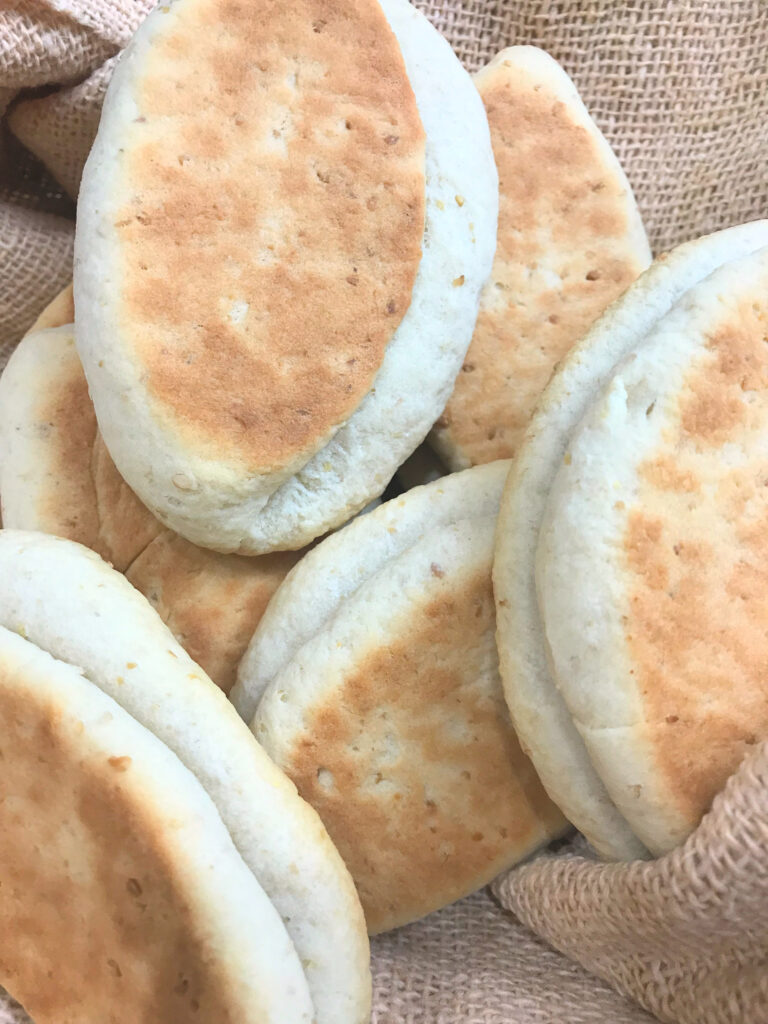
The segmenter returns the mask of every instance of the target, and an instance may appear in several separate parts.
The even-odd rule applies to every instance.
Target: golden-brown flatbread
[[[53,657],[77,667],[97,691],[84,718],[77,702],[68,703],[88,736],[117,717],[98,703],[99,690],[172,752],[175,776],[127,750],[117,751],[146,771],[160,796],[165,831],[172,834],[182,827],[184,788],[177,771],[183,764],[189,777],[196,777],[215,805],[214,824],[225,827],[238,853],[234,867],[225,865],[225,882],[216,874],[217,851],[196,835],[177,831],[179,848],[203,859],[205,879],[195,879],[202,895],[209,883],[224,899],[228,885],[243,888],[248,943],[281,953],[278,938],[237,879],[247,865],[280,917],[299,957],[314,1005],[313,1024],[368,1024],[371,992],[368,945],[363,915],[351,878],[317,817],[252,736],[222,692],[188,656],[145,599],[125,578],[91,551],[68,540],[44,534],[5,529],[0,532],[0,624]],[[221,941],[211,959],[235,970],[242,948],[235,928],[230,943]],[[289,999],[300,990],[280,969],[270,977],[268,999]],[[250,985],[261,998],[259,975],[254,973]],[[269,1018],[275,1024],[294,1019],[290,1013]],[[234,1021],[250,1020],[248,1013]]]
[[[153,403],[185,424],[185,432],[212,447],[224,445],[255,473],[313,450],[355,409],[370,388],[389,339],[407,311],[420,257],[424,218],[424,133],[399,48],[377,1],[364,0],[346,8],[342,18],[335,0],[263,0],[256,19],[250,3],[189,0],[169,12],[173,30],[157,25],[137,95],[142,114],[124,138],[124,205],[115,228],[127,276],[122,287],[121,317],[129,327]],[[219,49],[211,44],[212,33],[223,41]]]
[[[223,555],[197,547],[170,531],[165,531],[150,543],[128,568],[126,575],[133,585],[144,594],[187,652],[227,694],[235,682],[237,666],[272,595],[300,556],[301,552],[282,552],[250,558],[236,555]]]
[[[205,789],[167,747],[75,669],[4,627],[0,627],[0,720],[2,724],[2,770],[0,780],[0,983],[19,999],[38,1024],[163,1021],[185,1024],[207,1020],[237,1024],[310,1024],[314,1014],[301,964],[277,913],[242,860]]]
[[[318,812],[354,877],[371,933],[395,928],[470,893],[565,829],[565,819],[548,797],[512,729],[498,671],[491,572],[496,511],[508,464],[498,463],[441,479],[385,503],[311,551],[284,584],[242,665],[236,703],[243,709],[251,670],[256,684],[267,662],[283,660],[265,690],[251,725],[256,736]],[[311,636],[296,635],[294,620]]]
[[[227,693],[234,681],[236,668],[271,595],[302,553],[279,553],[253,558],[215,553],[198,548],[162,527],[120,476],[102,440],[74,342],[72,325],[49,328],[30,332],[17,347],[0,382],[0,495],[6,527],[54,534],[88,546],[121,571],[151,602],[188,652]]]
[[[551,797],[603,857],[630,861],[648,853],[617,808],[600,777],[555,678],[535,583],[536,552],[549,493],[568,452],[568,442],[621,361],[625,361],[686,294],[724,265],[768,245],[768,221],[753,221],[688,242],[661,256],[596,323],[563,362],[543,396],[524,443],[512,464],[500,507],[494,559],[494,588],[497,610],[497,639],[502,679],[515,728]],[[582,520],[582,535],[591,524],[591,516]],[[598,571],[596,562],[587,575]]]
[[[481,289],[491,265],[498,193],[487,125],[476,90],[445,40],[407,0],[294,0],[263,0],[256,19],[248,0],[178,0],[155,8],[134,37],[111,81],[79,194],[75,270],[78,344],[105,442],[121,473],[162,523],[197,544],[227,553],[253,554],[301,547],[348,520],[376,497],[437,417],[470,339]]]
[[[631,357],[618,364],[573,435],[549,494],[538,544],[536,583],[556,681],[610,796],[637,835],[654,854],[664,853],[687,838],[749,749],[768,736],[766,563],[768,376],[768,247],[728,262],[693,287],[639,341]]]
[[[491,277],[483,293],[475,332],[451,397],[432,435],[434,445],[453,470],[514,455],[555,365],[601,313],[650,264],[650,250],[629,184],[612,150],[591,119],[568,75],[550,56],[534,47],[518,46],[502,51],[475,79],[486,108],[499,176],[500,200],[497,250]]]
[[[0,461],[0,496],[5,527],[42,531],[74,540],[94,550],[122,572],[163,528],[120,477],[101,439],[83,371],[75,347],[73,325],[53,326],[53,321],[70,310],[63,308],[57,316],[43,314],[49,327],[28,332],[12,355],[0,381],[0,434],[4,438]]]

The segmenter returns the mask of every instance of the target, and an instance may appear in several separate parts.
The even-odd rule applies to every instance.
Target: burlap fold
[[[640,1024],[651,1019],[646,1010],[673,1024],[768,1024],[768,747],[762,747],[744,764],[694,836],[681,849],[654,863],[600,866],[579,847],[538,858],[495,883],[495,898],[484,892],[374,943],[375,1024]],[[419,0],[418,4],[446,35],[472,71],[507,44],[531,43],[548,49],[568,70],[628,171],[655,250],[768,212],[768,3],[760,0],[466,0]],[[8,105],[0,141],[0,361],[71,274],[72,204],[115,58],[151,5],[147,0],[17,0],[0,9],[0,115]],[[0,1024],[17,1024],[24,1016],[0,994]]]
[[[764,743],[742,764],[699,827],[683,846],[656,861],[628,864],[600,864],[582,855],[545,855],[497,880],[493,889],[500,901],[548,942],[641,1003],[662,1020],[682,1024],[764,1024],[768,1019],[768,743]]]
[[[16,339],[29,327],[44,306],[64,287],[71,276],[72,252],[74,236],[73,221],[47,213],[25,209],[17,204],[0,201],[0,343],[0,365],[4,365]]]
[[[54,4],[27,0],[17,0],[10,4],[8,9],[0,11],[0,85],[16,89],[61,84],[76,81],[88,74],[116,52],[119,47],[87,26],[71,12],[55,8]]]
[[[530,932],[484,891],[396,932],[373,940],[374,1002],[373,1024],[652,1024],[654,1018],[557,953]]]
[[[106,61],[81,82],[73,86],[60,89],[47,96],[18,101],[8,116],[8,126],[15,136],[45,165],[56,180],[74,200],[77,196],[83,168],[98,127],[101,105],[115,65],[120,56],[116,55]]]

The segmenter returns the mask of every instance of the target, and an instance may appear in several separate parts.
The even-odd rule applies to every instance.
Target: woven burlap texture
[[[768,750],[761,748],[746,762],[695,836],[680,850],[654,863],[622,866],[596,864],[580,846],[540,858],[500,879],[493,888],[373,943],[375,1024],[639,1024],[652,1019],[637,1003],[664,1020],[684,1024],[768,1024]],[[421,0],[420,5],[473,71],[504,46],[524,42],[545,47],[566,67],[628,171],[656,251],[719,227],[764,215],[768,190],[766,125],[768,118],[768,2],[750,0]],[[115,57],[150,6],[147,0],[21,0],[0,9],[0,114],[8,105],[0,142],[0,366],[23,332],[70,276],[75,194]],[[0,994],[0,1024],[21,1021],[24,1015]],[[527,925],[568,957],[550,949]]]
[[[545,855],[499,879],[493,887],[498,899],[545,939],[640,1002],[662,1020],[691,1024],[765,1024],[768,1020],[768,743],[764,743],[742,764],[699,827],[683,846],[657,861],[627,865],[597,864],[587,856]]]

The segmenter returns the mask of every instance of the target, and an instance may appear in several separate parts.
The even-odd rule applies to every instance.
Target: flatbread
[[[482,294],[478,324],[451,397],[430,438],[450,468],[457,469],[514,455],[552,370],[601,313],[651,263],[651,252],[629,182],[610,146],[592,120],[569,76],[551,56],[533,46],[515,46],[502,51],[474,77],[488,116],[500,184],[498,245],[491,277]]]
[[[267,687],[251,725],[258,739],[318,811],[355,879],[371,933],[401,926],[475,890],[565,829],[563,815],[547,798],[530,763],[520,749],[508,717],[498,673],[491,571],[496,510],[485,507],[492,492],[497,505],[506,465],[464,473],[461,518],[435,527],[433,516],[421,521],[421,531],[413,537],[413,516],[406,512],[412,494],[421,508],[430,497],[433,514],[443,500],[452,505],[440,481],[382,506],[312,552],[311,567],[297,566],[285,586],[293,591],[314,572],[342,577],[343,600],[326,603],[324,622],[283,665]],[[378,563],[386,533],[397,547],[379,568],[358,574],[360,553],[372,548],[372,560]],[[318,617],[314,601],[326,580],[302,588],[300,604],[291,614]],[[481,473],[475,490],[472,473]]]
[[[689,836],[750,747],[768,737],[766,566],[766,520],[768,516],[768,245],[755,253],[729,262],[686,293],[619,366],[570,441],[567,456],[552,485],[539,538],[536,572],[543,619],[558,683],[595,766],[618,809],[653,853],[667,852]]]
[[[234,555],[224,555],[197,547],[170,531],[163,531],[133,562],[126,573],[127,578],[146,597],[182,646],[224,692],[228,693],[235,681],[237,666],[272,595],[300,556],[300,552],[279,552],[252,558]]]
[[[724,263],[768,244],[768,221],[738,226],[686,244],[661,257],[606,313],[568,357],[548,387],[511,470],[500,508],[494,569],[500,663],[505,692],[517,733],[550,795],[603,856],[624,860],[643,855],[643,848],[613,804],[592,763],[551,673],[534,582],[534,564],[540,524],[550,487],[564,457],[569,437],[616,366],[688,290]]]
[[[246,722],[251,722],[264,691],[307,641],[327,625],[340,606],[395,558],[412,546],[430,529],[438,530],[467,519],[467,476],[454,474],[443,477],[428,487],[421,486],[381,505],[372,516],[355,520],[311,550],[289,574],[270,602],[239,666],[237,681],[230,694],[230,700]],[[471,475],[471,510],[476,518],[495,515],[508,466],[498,463]]]
[[[240,857],[204,788],[165,746],[70,665],[57,660],[18,635],[0,627],[0,713],[3,761],[0,785],[0,980],[25,1006],[38,1024],[72,1024],[76,1022],[219,1021],[234,1024],[311,1024],[313,1011],[301,964],[279,916]]]
[[[351,878],[314,810],[297,796],[295,788],[258,745],[221,692],[183,650],[144,598],[119,574],[92,552],[69,541],[41,534],[4,530],[0,534],[0,624],[25,636],[53,656],[81,667],[86,677],[116,701],[133,718],[163,741],[198,779],[212,799],[236,847],[282,917],[303,964],[319,1024],[364,1024],[370,1012],[369,953],[362,912]]]
[[[52,327],[57,327],[74,321],[74,310],[73,287],[71,282],[46,306],[33,324],[28,333]],[[0,528],[2,525],[2,518],[0,514]]]
[[[122,475],[163,523],[195,543],[225,552],[253,553],[299,547],[348,519],[382,491],[400,462],[417,446],[442,408],[471,336],[480,292],[491,266],[497,209],[496,178],[487,126],[476,91],[446,41],[404,0],[364,0],[342,8],[331,0],[267,0],[254,20],[251,5],[233,0],[180,0],[149,15],[129,46],[112,80],[80,191],[75,266],[78,344],[104,439]]]
[[[75,349],[73,325],[32,332],[21,340],[0,380],[0,496],[7,528],[41,531],[74,540],[92,549],[124,573],[150,601],[188,653],[226,693],[232,687],[237,666],[270,597],[301,553],[287,552],[252,558],[216,553],[196,547],[161,526],[120,477],[100,437],[83,370]]]
[[[71,324],[29,332],[17,346],[0,378],[0,493],[4,526],[51,533],[76,541],[94,550],[122,572],[164,528],[121,479],[101,439],[83,370],[75,348],[74,328]]]

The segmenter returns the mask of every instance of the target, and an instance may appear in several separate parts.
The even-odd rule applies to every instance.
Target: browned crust
[[[354,877],[371,932],[395,927],[472,891],[563,827],[561,813],[549,802],[529,760],[523,754],[511,726],[500,686],[478,680],[478,670],[493,671],[495,614],[489,575],[483,572],[450,597],[435,598],[411,619],[408,631],[385,647],[374,648],[334,691],[332,703],[309,710],[304,731],[284,767],[305,799],[315,806]]]
[[[252,558],[221,554],[199,548],[167,530],[155,539],[126,571],[127,578],[150,602],[187,652],[224,692],[228,693],[235,681],[237,667],[270,598],[303,552],[284,552]]]
[[[50,425],[49,453],[51,458],[48,485],[41,495],[39,514],[40,525],[47,531],[93,548],[99,533],[99,520],[93,480],[90,471],[90,461],[97,430],[95,413],[89,397],[87,383],[73,347],[70,360],[62,361],[62,374],[51,382],[38,416],[39,422]]]
[[[593,134],[575,121],[573,112],[544,85],[535,86],[529,72],[508,61],[478,77],[478,86],[486,108],[499,175],[500,199],[497,251],[491,277],[483,294],[476,329],[451,399],[437,425],[436,438],[439,446],[465,466],[514,456],[539,398],[555,366],[603,310],[626,289],[644,267],[628,221],[626,193]],[[552,272],[551,284],[542,273],[544,268]]]
[[[52,381],[38,414],[39,420],[51,429],[49,485],[38,510],[39,522],[47,531],[90,547],[122,572],[163,527],[140,501],[119,474],[101,439],[85,376],[73,347],[70,358],[62,358],[60,375]]]
[[[220,554],[198,548],[160,525],[119,475],[98,431],[84,373],[73,348],[70,357],[61,361],[61,373],[51,379],[38,419],[54,432],[50,444],[50,484],[39,508],[39,524],[49,532],[86,545],[115,566],[148,598],[184,648],[226,693],[233,686],[237,665],[270,598],[302,552],[287,552],[253,558]]]
[[[763,453],[768,401],[768,304],[763,300],[728,309],[709,336],[706,355],[686,378],[675,421],[666,432],[662,448],[640,466],[638,496],[629,510],[624,545],[631,586],[626,638],[647,720],[646,735],[664,790],[692,829],[750,747],[768,736],[768,603],[768,469]],[[733,452],[745,453],[746,458],[733,458]]]
[[[101,434],[97,431],[93,444],[90,461],[90,473],[99,525],[98,532],[91,547],[119,570],[124,571],[145,548],[163,531],[163,527],[139,499],[120,475],[105,446]]]
[[[125,131],[126,160],[121,190],[126,199],[115,223],[124,282],[118,327],[146,371],[150,401],[172,420],[182,440],[217,455],[223,446],[251,472],[270,471],[308,457],[349,417],[372,386],[386,347],[408,307],[421,253],[425,202],[423,129],[398,44],[376,0],[343,3],[339,0],[263,0],[255,18],[252,4],[243,0],[187,0],[172,32],[158,34],[137,95],[142,116]],[[240,324],[229,316],[237,303],[248,304]]]
[[[184,894],[175,881],[164,826],[143,803],[131,779],[132,761],[119,750],[104,759],[88,752],[57,705],[25,699],[0,685],[0,706],[3,729],[0,780],[0,919],[3,923],[0,945],[0,983],[22,1002],[37,1024],[63,1024],[76,1021],[173,1021],[177,1024],[214,1020],[242,1024],[232,1016],[230,1000]]]

